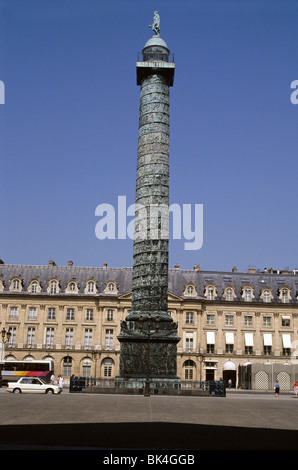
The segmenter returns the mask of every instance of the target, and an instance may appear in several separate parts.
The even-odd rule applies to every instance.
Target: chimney
[[[68,267],[72,267],[73,265],[73,261],[69,260],[71,261],[68,261]]]
[[[237,268],[235,265],[232,269],[232,272],[236,273],[237,272]]]
[[[49,266],[56,266],[56,263],[52,260],[49,261]]]

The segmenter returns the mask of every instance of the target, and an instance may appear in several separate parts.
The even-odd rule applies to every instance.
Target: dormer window
[[[187,288],[187,293],[189,294],[193,294],[194,289],[192,285],[189,285]]]
[[[95,282],[93,281],[89,281],[87,284],[87,291],[90,293],[94,293],[95,291]]]
[[[115,282],[113,281],[109,281],[106,285],[104,292],[107,294],[117,294],[118,292],[117,286]]]
[[[13,278],[11,282],[10,289],[12,291],[21,291],[22,289],[22,283],[20,278],[14,278],[14,280]]]
[[[279,299],[280,299],[282,303],[286,303],[290,302],[291,298],[291,295],[290,288],[286,287],[284,287],[280,289],[279,295]]]
[[[270,303],[273,297],[271,290],[267,288],[263,288],[261,292],[260,297],[265,303]]]
[[[208,284],[210,285],[205,286],[205,296],[207,299],[208,300],[215,300],[216,296],[217,298],[216,290],[216,286],[212,284]]]
[[[195,296],[197,295],[196,288],[192,283],[185,285],[185,291],[184,289],[183,295],[188,296]]]
[[[67,285],[66,292],[69,293],[78,293],[78,286],[76,282],[74,281],[70,281]]]
[[[96,287],[96,282],[94,280],[90,279],[91,280],[86,281],[84,292],[86,294],[95,294],[97,290]]]
[[[254,299],[253,288],[254,287],[248,286],[244,286],[242,290],[242,298],[243,298],[245,302],[250,302]]]
[[[224,289],[223,296],[226,301],[233,301],[236,296],[235,293],[234,288],[230,286],[228,286]]]
[[[41,291],[41,287],[39,282],[36,280],[32,280],[29,285],[28,290],[30,292],[33,294],[36,294],[40,292]]]
[[[58,281],[54,279],[55,280],[50,280],[49,283],[48,292],[51,294],[55,294],[59,292],[59,285]]]

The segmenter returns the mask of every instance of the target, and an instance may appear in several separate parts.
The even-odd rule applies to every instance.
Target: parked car
[[[22,377],[16,382],[8,382],[7,387],[7,392],[18,393],[41,393],[54,394],[52,393],[58,394],[62,392],[62,390],[59,386],[44,382],[41,378],[33,377]]]

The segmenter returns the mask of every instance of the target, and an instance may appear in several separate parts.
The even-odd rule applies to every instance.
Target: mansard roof
[[[263,289],[267,288],[271,290],[274,302],[281,302],[279,296],[281,287],[289,287],[291,298],[288,303],[297,303],[298,283],[298,273],[292,272],[283,273],[279,272],[270,273],[269,271],[250,273],[191,270],[176,269],[169,269],[169,292],[181,298],[190,298],[184,294],[187,286],[192,284],[195,288],[195,295],[191,298],[205,299],[205,287],[209,284],[214,285],[216,289],[216,301],[224,300],[223,294],[226,287],[233,287],[235,295],[234,301],[242,301],[243,288],[250,285],[253,289],[254,302],[263,302],[260,296]],[[47,294],[48,285],[50,280],[55,279],[59,281],[60,290],[58,295],[63,295],[70,280],[76,282],[78,286],[78,293],[83,296],[87,280],[95,280],[97,289],[97,295],[106,295],[105,289],[109,281],[115,282],[117,287],[117,295],[123,295],[132,291],[132,268],[88,267],[78,267],[73,265],[65,266],[50,265],[44,266],[16,265],[7,265],[3,263],[0,267],[0,279],[4,287],[0,294],[9,293],[12,279],[17,278],[22,279],[22,294],[26,292],[32,280],[39,280],[41,287],[41,294]]]

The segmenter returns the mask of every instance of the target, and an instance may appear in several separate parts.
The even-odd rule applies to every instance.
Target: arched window
[[[254,299],[253,288],[252,286],[248,285],[247,285],[242,288],[242,298],[243,298],[245,302],[250,302]]]
[[[82,360],[82,376],[87,378],[91,377],[91,372],[92,360],[88,357],[87,357]]]
[[[183,295],[188,296],[196,296],[197,294],[196,290],[196,286],[194,284],[190,283],[186,285],[184,291]]]
[[[19,278],[16,278],[12,279],[10,286],[10,290],[13,291],[18,291],[22,290],[22,283],[20,279]]]
[[[63,365],[62,363],[63,369],[63,376],[71,376],[72,374],[72,358],[69,356],[65,356],[63,359]]]
[[[93,281],[89,281],[87,284],[87,292],[90,293],[94,293],[95,291],[95,282]]]
[[[48,291],[50,294],[54,294],[58,293],[59,289],[58,282],[57,280],[51,280],[49,284],[49,288]]]
[[[283,288],[281,291],[281,297],[282,303],[288,303],[290,299],[290,293],[288,288]]]
[[[226,301],[233,301],[236,296],[235,293],[234,288],[230,286],[228,286],[224,289],[223,296]]]
[[[37,281],[33,281],[31,285],[31,293],[37,293],[38,285]]]
[[[215,300],[215,299],[217,296],[216,290],[216,286],[212,284],[209,284],[205,286],[205,296],[207,300]]]
[[[36,294],[40,292],[41,291],[41,287],[39,282],[36,280],[32,280],[30,283],[28,290],[33,294]]]
[[[79,291],[77,283],[75,281],[71,281],[67,284],[66,291],[68,293],[78,293]]]
[[[260,297],[265,303],[270,303],[273,297],[272,295],[272,291],[268,288],[263,288],[261,292]]]

